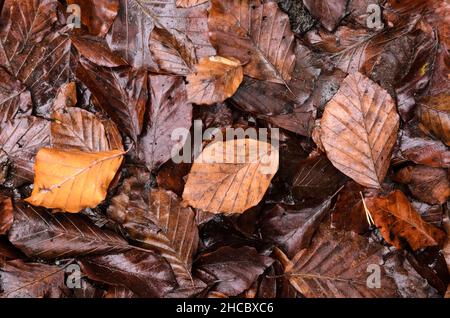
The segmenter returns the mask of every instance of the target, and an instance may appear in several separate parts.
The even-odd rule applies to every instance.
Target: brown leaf
[[[190,7],[195,6],[206,2],[209,0],[176,0],[176,5],[179,7]]]
[[[404,194],[400,190],[396,190],[385,196],[378,196],[365,199],[369,211],[376,225],[379,229],[384,239],[398,249],[403,249],[409,245],[414,251],[424,247],[431,246],[441,245],[445,239],[445,233],[438,228],[423,221],[421,217],[412,206]]]
[[[183,195],[183,199],[189,203],[192,207],[215,213],[242,213],[260,202],[270,184],[271,180],[278,169],[278,149],[265,142],[249,139],[233,140],[224,142],[220,141],[208,145],[194,162],[186,183]]]
[[[76,106],[77,102],[76,82],[70,82],[69,83],[62,85],[59,89],[53,101],[52,110],[54,111],[58,111],[65,108],[68,108]]]
[[[399,119],[394,102],[388,93],[369,79],[358,73],[346,77],[338,92],[326,106],[321,122],[321,140],[328,157],[335,167],[357,182],[367,187],[380,188],[388,169],[393,147],[396,141],[399,124]]]
[[[31,116],[30,117],[17,119],[0,124],[0,159],[4,156],[10,161],[12,172],[15,178],[18,178],[22,181],[33,181],[33,170],[34,158],[40,148],[49,145],[50,138],[50,121]]]
[[[141,297],[163,297],[176,286],[176,282],[170,266],[161,256],[152,251],[143,251],[132,250],[123,253],[101,256],[95,256],[82,259],[79,263],[84,274],[93,280],[103,282],[111,285],[124,287]]]
[[[129,64],[136,68],[143,67],[157,69],[155,62],[149,48],[150,34],[155,26],[166,30],[172,34],[179,40],[181,45],[190,41],[195,48],[195,55],[199,58],[207,56],[215,55],[215,51],[209,42],[207,24],[207,8],[209,4],[205,3],[191,8],[177,8],[175,0],[120,0],[120,4],[119,13],[112,26],[106,38],[109,46],[112,50],[128,61]]]
[[[56,266],[39,263],[24,263],[22,260],[0,261],[0,298],[64,298],[70,293],[66,286],[64,277],[65,273],[63,267]]]
[[[195,264],[195,272],[204,278],[206,282],[214,286],[213,290],[217,292],[222,293],[228,296],[236,296],[250,287],[265,270],[272,264],[273,260],[266,256],[259,255],[255,249],[247,246],[239,248],[223,247],[213,252],[201,255]]]
[[[346,11],[347,4],[348,0],[302,0],[306,7],[315,18],[319,19],[321,23],[328,31],[332,31],[336,28],[343,17]]]
[[[73,0],[68,0],[67,5],[76,4],[80,6],[81,14],[81,22],[88,27],[89,33],[95,36],[104,37],[107,33],[117,15],[119,8],[119,0],[100,0],[102,1],[94,0],[85,0],[81,1]]]
[[[315,231],[329,211],[331,203],[330,198],[321,204],[310,208],[284,208],[279,205],[268,211],[261,221],[261,226],[260,231],[263,238],[273,242],[285,252],[289,257],[293,257],[300,249],[307,248]]]
[[[0,195],[0,235],[6,234],[7,232],[10,228],[13,223],[14,219],[13,212],[13,208],[11,198],[8,197],[1,194]]]
[[[124,59],[110,51],[105,42],[94,37],[88,36],[72,36],[71,39],[72,43],[74,46],[82,56],[91,62],[99,66],[111,67],[115,67],[128,65]]]
[[[199,238],[194,213],[190,208],[183,208],[179,198],[172,192],[160,189],[153,189],[146,191],[143,185],[145,178],[133,177],[126,180],[119,195],[114,197],[108,211],[108,216],[123,226],[127,234],[134,240],[149,248],[158,250],[163,257],[168,261],[172,268],[180,285],[184,285],[192,282],[191,269],[193,257],[196,252]]]
[[[153,75],[149,77],[150,85],[150,117],[139,144],[140,156],[145,162],[149,170],[153,171],[157,169],[172,157],[174,151],[183,147],[183,143],[174,138],[180,138],[179,134],[173,137],[172,136],[175,132],[181,129],[187,131],[190,129],[192,122],[192,106],[187,100],[186,90],[182,77],[167,76],[161,75]]]
[[[202,58],[196,66],[195,64],[195,72],[187,76],[188,83],[186,87],[189,101],[199,105],[210,105],[223,102],[234,94],[243,80],[243,71],[240,61],[234,58],[226,58],[219,56],[213,56],[215,57]]]
[[[18,248],[29,257],[45,259],[50,260],[58,258],[63,258],[111,253],[115,253],[128,250],[131,248],[127,241],[117,234],[109,230],[103,230],[94,225],[88,218],[82,215],[65,214],[61,213],[57,214],[53,214],[49,211],[45,209],[31,206],[23,202],[19,201],[14,203],[14,222],[8,234],[8,238],[12,244]]]
[[[94,152],[116,150],[122,150],[122,146],[118,149],[114,147],[114,141],[113,145],[108,138],[109,137],[103,124],[96,116],[89,112],[79,108],[68,108],[57,111],[52,114],[51,133],[51,143],[52,147],[64,150],[77,150],[89,152]]]
[[[450,146],[450,97],[448,92],[437,95],[429,97],[421,101],[418,115],[422,124],[434,135],[440,139],[448,146]]]
[[[34,187],[31,196],[25,200],[34,205],[71,212],[78,212],[84,208],[89,207],[94,208],[105,199],[108,187],[115,175],[122,162],[124,152],[117,150],[105,152],[84,152],[76,150],[59,150],[48,148],[42,148],[38,153],[36,157]]]
[[[439,141],[436,141],[426,137],[410,135],[404,132],[401,138],[400,149],[402,156],[415,163],[438,168],[450,168],[450,150],[443,144]]]
[[[184,180],[191,168],[191,164],[185,163],[181,163],[177,164],[170,160],[161,167],[158,173],[157,178],[157,182],[159,187],[164,189],[169,190],[177,194],[178,196],[182,196],[183,190],[184,190],[185,180]]]
[[[208,21],[210,40],[217,50],[220,56],[234,57],[244,63],[244,74],[259,79],[282,84],[286,84],[291,78],[295,60],[294,49],[294,35],[291,31],[288,16],[279,9],[277,4],[273,2],[267,2],[263,3],[259,0],[225,2],[218,0],[211,0],[212,6],[209,13]]]
[[[333,227],[339,230],[350,230],[362,235],[369,230],[370,225],[367,219],[362,200],[362,194],[365,188],[353,181],[349,181],[340,192],[331,215],[331,219]]]
[[[4,66],[10,73],[27,87],[31,93],[35,108],[35,114],[47,116],[52,104],[52,100],[60,86],[68,81],[71,74],[71,59],[70,55],[71,41],[64,31],[58,32],[53,32],[57,18],[57,10],[58,2],[54,0],[38,0],[24,1],[8,0],[2,12],[1,20],[6,22],[0,25],[0,65]]]
[[[168,32],[168,29],[155,27],[154,28],[150,36],[149,47],[150,51],[160,70],[177,75],[187,75],[191,73],[195,64],[197,64],[197,58],[195,48],[191,41],[177,31]]]
[[[32,102],[30,93],[22,83],[14,78],[2,67],[0,67],[0,124],[15,118],[26,117],[31,114],[32,106]]]
[[[281,255],[281,260],[285,268],[285,272],[294,288],[307,298],[342,298],[393,297],[397,296],[396,286],[392,279],[387,275],[381,266],[381,288],[369,288],[367,283],[372,271],[368,271],[371,265],[380,266],[382,262],[382,249],[380,245],[371,243],[365,238],[354,233],[333,230],[329,229],[327,224],[323,224],[314,238],[310,248],[299,251],[290,261],[278,250],[277,254]]]
[[[147,72],[143,70],[123,69],[119,70],[97,66],[85,60],[81,60],[77,72],[77,77],[90,89],[97,100],[99,105],[114,121],[122,130],[136,142],[142,130],[144,120],[145,108],[148,99],[147,84],[148,77]]]
[[[442,204],[446,202],[450,195],[450,184],[448,171],[442,169],[423,166],[409,166],[399,170],[395,176],[394,181],[408,185],[408,188],[415,197],[424,202],[431,204]]]

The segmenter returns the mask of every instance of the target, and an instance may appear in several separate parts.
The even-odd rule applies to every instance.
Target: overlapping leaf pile
[[[450,176],[450,87],[449,26],[450,6],[446,0],[302,0],[84,0],[0,0],[0,297],[442,297],[450,292],[450,223],[449,216]],[[269,143],[251,136],[225,140],[190,137],[185,132],[200,130],[224,136],[228,127],[243,132],[249,128],[269,128]],[[68,6],[76,4],[81,8],[81,25],[77,28]],[[81,281],[66,282],[78,268]],[[251,157],[252,149],[265,149]]]

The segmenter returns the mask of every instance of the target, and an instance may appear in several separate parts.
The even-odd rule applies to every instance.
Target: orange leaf
[[[222,102],[234,95],[243,79],[243,69],[238,59],[215,56],[216,57],[202,58],[196,66],[196,72],[187,76],[188,83],[186,87],[189,100],[194,103],[199,104],[205,104],[209,105]]]
[[[48,148],[43,148],[36,155],[34,188],[31,196],[25,200],[29,203],[38,206],[42,206],[47,208],[58,209],[69,212],[78,212],[86,207],[94,208],[105,198],[108,187],[115,175],[122,162],[124,152],[117,150],[102,152],[84,152],[76,150],[60,150]]]
[[[441,245],[445,239],[445,233],[440,229],[432,225],[425,222],[418,213],[411,205],[406,196],[400,190],[396,190],[385,196],[366,198],[366,203],[375,224],[379,229],[385,240],[399,249],[404,248],[406,242],[414,250],[430,246]]]
[[[214,213],[241,213],[258,204],[263,197],[270,183],[278,168],[279,158],[278,149],[265,142],[249,139],[240,139],[223,142],[219,141],[208,145],[194,162],[184,189],[183,198],[193,207]]]

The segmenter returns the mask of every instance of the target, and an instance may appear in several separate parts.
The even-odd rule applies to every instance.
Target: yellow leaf
[[[61,150],[46,148],[42,148],[36,156],[34,188],[31,196],[25,200],[33,205],[75,213],[87,207],[94,208],[105,199],[108,187],[115,175],[122,162],[124,152],[117,150],[102,152],[84,152],[76,150]]]

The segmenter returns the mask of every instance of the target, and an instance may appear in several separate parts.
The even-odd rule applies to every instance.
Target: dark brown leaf
[[[50,259],[116,252],[127,250],[131,248],[123,238],[114,232],[107,230],[103,230],[94,225],[89,219],[84,216],[69,214],[53,214],[45,209],[31,206],[25,203],[19,202],[15,202],[14,222],[9,232],[8,237],[11,242],[29,257],[37,257],[45,259]]]
[[[192,123],[192,106],[187,100],[187,96],[184,82],[182,77],[178,77],[159,75],[153,75],[149,77],[150,87],[150,116],[139,144],[141,158],[144,160],[149,170],[153,171],[159,167],[173,156],[173,152],[182,148],[184,135],[180,135],[180,129],[184,132],[188,132]]]
[[[128,64],[124,59],[110,51],[106,44],[103,40],[99,40],[98,38],[87,36],[74,36],[70,38],[74,46],[82,56],[91,62],[99,66],[109,67],[113,67],[124,66]]]
[[[159,255],[152,251],[143,251],[132,250],[122,253],[103,256],[95,256],[82,259],[79,263],[84,274],[93,280],[102,282],[116,286],[124,287],[141,297],[163,297],[177,285],[173,273],[169,264]]]
[[[447,201],[450,195],[450,184],[448,171],[442,169],[423,166],[409,166],[402,169],[397,173],[394,180],[400,183],[407,184],[410,191],[415,197],[424,202],[431,204],[442,204]]]
[[[11,198],[8,197],[1,194],[0,195],[0,235],[6,234],[7,232],[10,228],[13,223],[14,218],[13,213],[13,207]]]
[[[333,31],[337,26],[342,18],[343,18],[346,11],[347,1],[348,0],[303,0],[303,2],[312,15],[320,21],[322,25],[329,31]]]
[[[249,288],[264,271],[272,264],[273,260],[266,256],[259,255],[254,248],[246,247],[237,248],[223,247],[213,252],[201,255],[195,264],[195,271],[202,277],[207,277],[206,282],[213,286],[213,290],[224,294],[228,296],[234,296],[238,295]]]
[[[123,69],[113,69],[97,66],[87,61],[82,59],[77,69],[77,76],[92,92],[98,102],[98,106],[110,116],[118,126],[121,129],[136,142],[142,130],[144,119],[145,109],[148,97],[147,86],[148,77],[147,72],[143,70]]]
[[[21,117],[25,117],[31,114],[32,106],[31,96],[30,93],[23,84],[16,80],[2,67],[0,67],[0,124],[13,119]]]
[[[64,267],[55,266],[38,263],[25,263],[21,260],[2,261],[0,258],[0,298],[64,298],[70,293],[65,284],[64,275]]]

